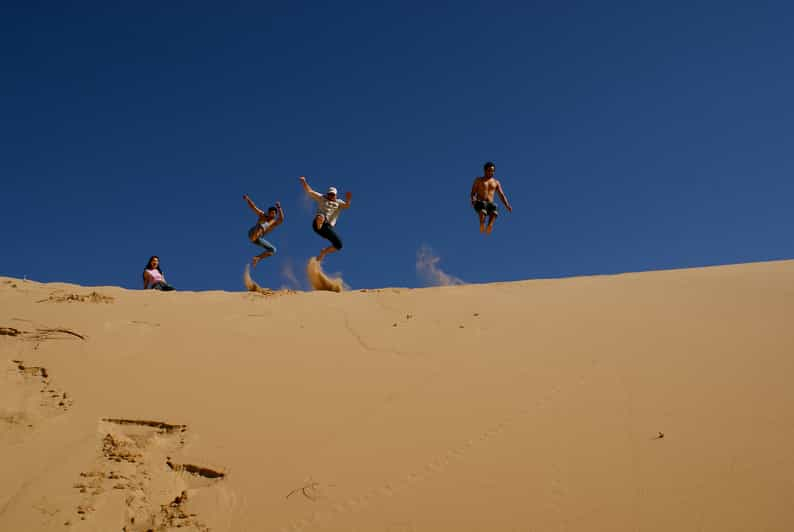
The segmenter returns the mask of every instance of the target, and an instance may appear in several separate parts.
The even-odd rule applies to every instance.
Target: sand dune
[[[434,288],[285,293],[279,298],[250,293],[137,291],[0,278],[0,444],[0,530],[427,531],[793,531],[794,425],[794,335],[789,324],[794,313],[794,260],[690,270]]]

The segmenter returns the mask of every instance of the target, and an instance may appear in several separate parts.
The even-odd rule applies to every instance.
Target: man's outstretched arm
[[[260,209],[256,206],[247,194],[243,194],[243,198],[247,203],[252,210],[259,216],[264,216],[265,213]]]
[[[508,211],[512,213],[512,208],[504,192],[500,182],[497,183],[497,188],[496,190],[502,202],[505,206]]]
[[[315,199],[318,199],[322,197],[322,195],[311,188],[307,182],[305,176],[300,176],[299,178],[301,182],[303,188],[308,195]]]
[[[344,202],[340,202],[340,208],[342,209],[346,209],[350,207],[352,198],[352,193],[348,191],[345,196],[345,200]]]

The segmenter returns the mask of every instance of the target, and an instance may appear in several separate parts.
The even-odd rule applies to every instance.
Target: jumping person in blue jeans
[[[347,192],[345,200],[337,199],[337,191],[335,187],[329,187],[326,194],[321,194],[310,187],[306,181],[305,176],[300,176],[301,183],[305,191],[319,206],[312,222],[312,227],[313,231],[330,242],[331,246],[324,248],[317,257],[317,261],[321,262],[326,255],[342,249],[342,241],[334,230],[335,223],[341,211],[350,207],[352,196],[351,192]]]
[[[256,206],[247,194],[243,194],[243,198],[252,210],[257,214],[258,218],[256,225],[250,228],[248,232],[248,237],[251,242],[256,245],[261,247],[266,250],[252,259],[252,266],[255,268],[259,261],[276,253],[276,248],[269,242],[263,238],[265,236],[284,221],[284,213],[280,203],[276,201],[275,206],[271,206],[266,213]]]

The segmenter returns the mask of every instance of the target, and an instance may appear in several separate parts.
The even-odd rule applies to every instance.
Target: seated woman
[[[148,289],[148,288],[165,291],[173,291],[175,288],[167,284],[163,274],[159,266],[159,257],[153,255],[149,260],[143,274],[144,289]]]

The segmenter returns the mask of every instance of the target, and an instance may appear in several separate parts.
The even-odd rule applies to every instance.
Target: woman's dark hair
[[[488,161],[483,165],[483,169],[484,171],[488,169],[489,168],[494,168],[495,170],[495,165],[492,161]]]
[[[145,270],[151,269],[152,261],[156,258],[159,262],[159,257],[157,256],[151,256],[147,263],[147,265],[145,266],[143,275],[144,281],[146,280],[145,275]],[[156,269],[162,274],[162,271],[158,265]]]
[[[268,208],[268,212],[277,212],[277,208],[275,206],[271,206]]]

